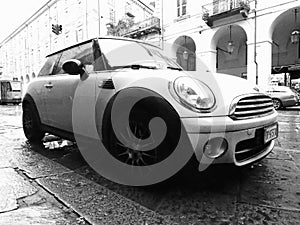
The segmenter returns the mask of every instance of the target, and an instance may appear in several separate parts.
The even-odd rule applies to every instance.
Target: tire
[[[282,104],[280,100],[278,99],[272,99],[273,103],[273,105],[275,109],[276,110],[280,109],[282,106]]]
[[[37,111],[35,106],[31,103],[27,103],[23,105],[23,112],[22,119],[23,129],[25,136],[28,140],[28,141],[33,143],[36,142],[41,142],[41,141],[45,135],[45,133],[42,129],[40,119]]]
[[[161,107],[143,107],[146,105],[153,105],[150,98],[148,103],[147,100],[139,106],[134,109],[129,118],[129,127],[125,129],[133,133],[128,132],[122,133],[121,136],[125,136],[128,140],[132,134],[137,138],[143,140],[148,138],[152,135],[149,129],[149,121],[155,117],[159,117],[164,120],[167,128],[166,135],[163,141],[154,149],[147,151],[141,151],[135,150],[127,146],[125,146],[126,144],[119,141],[115,133],[112,128],[111,121],[109,126],[108,133],[108,151],[117,159],[121,162],[129,165],[136,166],[148,166],[153,165],[162,161],[172,154],[176,147],[180,138],[180,134],[181,126],[180,120],[175,110],[170,107],[162,103]],[[151,141],[155,143],[155,139]]]

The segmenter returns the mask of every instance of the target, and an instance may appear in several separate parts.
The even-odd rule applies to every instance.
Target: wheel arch
[[[37,109],[36,104],[33,98],[30,94],[27,93],[23,98],[22,103],[22,108],[24,111],[24,107],[29,104],[30,104],[35,108],[39,121],[40,119],[40,115],[38,110]]]
[[[175,119],[175,116],[180,121],[180,117],[177,111],[173,106],[168,100],[158,93],[154,91],[147,88],[141,87],[130,87],[125,89],[120,90],[113,95],[109,100],[104,110],[104,113],[102,119],[102,124],[101,131],[103,143],[105,144],[108,139],[108,135],[111,129],[112,129],[111,124],[111,113],[112,107],[115,101],[117,96],[122,92],[126,91],[130,91],[132,95],[136,96],[140,96],[141,91],[142,92],[146,92],[149,96],[153,96],[154,98],[148,100],[147,103],[149,105],[142,104],[143,107],[150,112],[155,109],[163,109],[167,110],[163,113],[168,113],[168,117],[169,116],[173,115]]]
[[[275,100],[279,101],[280,105],[279,108],[282,107],[284,107],[283,103],[280,98],[274,97],[273,96],[272,101]]]

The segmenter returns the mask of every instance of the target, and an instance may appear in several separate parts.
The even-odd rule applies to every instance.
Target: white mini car
[[[274,146],[274,140],[278,135],[277,115],[272,103],[272,99],[264,94],[257,92],[246,80],[229,75],[219,74],[213,74],[206,70],[190,73],[183,71],[173,60],[169,58],[158,48],[140,41],[128,39],[104,37],[89,40],[61,50],[47,56],[47,60],[36,79],[31,82],[23,99],[23,127],[25,135],[29,141],[41,141],[46,133],[50,133],[66,139],[74,140],[76,132],[74,128],[74,110],[82,105],[81,119],[75,122],[81,124],[76,126],[88,130],[90,115],[95,115],[95,121],[100,140],[104,143],[110,153],[121,162],[137,166],[152,165],[170,156],[178,144],[182,134],[186,136],[199,160],[203,157],[211,159],[213,163],[232,163],[239,167],[260,160],[271,152]],[[131,133],[139,140],[145,140],[151,136],[150,120],[159,117],[164,121],[166,130],[163,140],[157,134],[151,142],[160,142],[154,149],[147,151],[139,151],[139,144],[131,145],[130,140]],[[117,116],[121,116],[132,101],[136,102],[130,112],[127,128],[118,130],[113,129],[112,108],[117,107]],[[122,142],[119,137],[124,138]],[[95,114],[90,113],[95,110]],[[183,127],[185,134],[182,133]]]

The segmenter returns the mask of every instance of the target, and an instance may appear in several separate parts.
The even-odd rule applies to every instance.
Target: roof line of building
[[[24,22],[18,27],[9,35],[2,41],[0,43],[0,48],[9,40],[15,36],[27,26],[33,21],[33,18],[35,18],[39,16],[40,14],[44,12],[45,7],[49,7],[58,1],[59,0],[50,0],[46,3],[40,8],[31,16]],[[138,2],[148,9],[153,12],[154,10],[152,9],[143,2],[140,0],[135,0]],[[52,3],[52,4],[49,3],[53,2]]]
[[[154,10],[147,5],[142,1],[141,0],[137,0],[137,1],[147,8],[153,12]]]
[[[52,5],[59,0],[50,0],[46,3],[40,8],[31,16],[24,22],[18,27],[0,43],[0,48],[2,47],[4,43],[5,43],[10,39],[15,36],[27,26],[33,21],[31,20],[40,14],[37,13],[41,12],[40,13],[44,12],[43,10],[46,6],[50,7]],[[48,4],[52,2],[52,4]]]

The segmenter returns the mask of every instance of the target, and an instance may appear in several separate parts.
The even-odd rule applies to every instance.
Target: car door
[[[93,56],[92,41],[88,41],[90,42],[83,43],[67,50],[63,51],[54,74],[49,81],[49,83],[51,86],[51,90],[47,94],[47,109],[48,125],[52,127],[57,128],[61,130],[69,132],[73,132],[72,125],[72,109],[75,93],[79,82],[83,82],[88,83],[88,88],[89,93],[93,93],[89,97],[93,102],[95,98],[94,94],[95,90],[95,75],[93,72]],[[85,67],[88,74],[85,80],[82,80],[80,75],[71,75],[66,73],[62,68],[64,62],[70,59],[78,59]]]
[[[51,84],[50,82],[53,71],[58,62],[58,60],[61,55],[61,53],[57,53],[47,57],[45,64],[44,64],[39,73],[37,79],[35,79],[34,92],[33,90],[31,94],[34,99],[40,118],[41,122],[44,124],[48,124],[47,111],[47,95],[50,90],[51,92]]]

